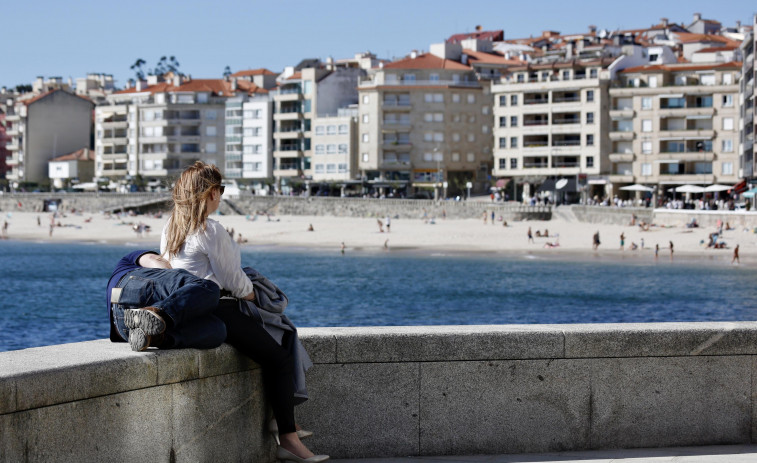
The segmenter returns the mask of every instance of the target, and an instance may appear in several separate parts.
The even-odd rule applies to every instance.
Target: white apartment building
[[[597,189],[604,190],[603,181],[599,177],[608,162],[608,141],[607,134],[609,125],[607,93],[611,74],[607,68],[615,58],[591,58],[561,60],[510,68],[508,78],[492,85],[494,100],[494,176],[499,179],[498,186],[508,185],[506,191],[512,199],[525,200],[534,194],[537,185],[545,195],[549,190],[560,197],[555,200],[570,200],[575,198],[579,190],[579,181],[589,177]],[[556,181],[564,180],[559,187],[555,187]]]
[[[429,53],[421,54],[413,53],[407,58],[387,64],[370,72],[360,83],[358,164],[363,178],[371,185],[387,194],[418,194],[420,190],[433,191],[434,196],[464,195],[469,181],[474,192],[486,191],[490,182],[492,151],[492,126],[491,97],[488,84],[482,84],[471,66],[462,63],[463,49],[459,43],[432,44]]]
[[[738,130],[739,124],[739,92],[738,77],[741,70],[741,63],[732,62],[720,64],[700,64],[688,63],[644,66],[629,68],[619,72],[617,80],[609,91],[611,124],[609,130],[611,149],[610,194],[620,194],[619,187],[637,183],[654,187],[658,195],[672,194],[671,188],[688,184],[704,186],[716,183],[734,185],[739,178]]]
[[[176,76],[168,82],[158,82],[156,76],[151,76],[146,85],[139,83],[134,87],[108,95],[106,104],[97,107],[95,113],[96,124],[95,128],[96,176],[117,179],[139,175],[146,178],[167,180],[168,176],[176,176],[187,166],[198,159],[225,168],[224,147],[225,143],[224,122],[226,100],[234,94],[231,83],[222,79],[186,79]]]
[[[273,169],[272,144],[273,122],[273,103],[267,91],[259,88],[255,93],[238,96],[227,101],[225,117],[226,129],[225,161],[226,165],[225,174],[227,178],[250,180],[256,191],[266,190],[264,183],[272,178]]]
[[[740,114],[741,118],[740,131],[740,142],[739,146],[740,160],[739,165],[741,169],[740,176],[752,181],[757,177],[757,167],[755,163],[755,134],[757,126],[757,110],[756,106],[757,100],[757,64],[755,59],[757,48],[757,13],[753,18],[753,30],[747,34],[741,45],[741,52],[743,59],[740,82]]]
[[[312,122],[315,117],[336,116],[340,108],[344,108],[357,103],[358,98],[357,87],[359,78],[365,71],[356,67],[340,68],[330,64],[323,66],[317,61],[309,60],[296,68],[288,68],[278,77],[279,87],[272,93],[274,104],[274,168],[273,173],[278,191],[287,193],[292,187],[301,186],[313,176],[312,159]]]
[[[362,183],[354,179],[359,178],[359,172],[357,166],[357,144],[358,110],[356,104],[355,107],[340,109],[337,115],[316,117],[313,121],[313,129],[312,144],[313,148],[312,167],[312,183],[338,183],[341,189],[341,193],[345,193],[345,186],[351,183]]]
[[[83,97],[59,89],[35,95],[30,94],[13,99],[10,105],[5,101],[7,148],[9,155],[6,159],[7,171],[6,178],[14,182],[25,182],[42,183],[48,181],[48,162],[57,157],[89,146],[92,132],[92,110],[95,104]]]

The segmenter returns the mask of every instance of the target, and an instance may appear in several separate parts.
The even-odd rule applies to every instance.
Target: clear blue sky
[[[355,52],[370,51],[382,58],[402,57],[413,49],[423,50],[455,33],[471,32],[478,24],[486,30],[504,29],[506,38],[517,38],[540,34],[541,30],[555,30],[565,33],[584,32],[590,24],[609,29],[647,27],[666,17],[672,22],[690,24],[694,12],[732,26],[737,20],[750,25],[757,10],[757,2],[744,0],[638,0],[626,2],[610,0],[542,1],[476,0],[469,2],[458,0],[401,0],[241,1],[218,0],[205,2],[190,0],[178,2],[164,0],[80,1],[41,0],[12,2],[6,0],[0,6],[4,37],[0,65],[0,87],[33,82],[36,76],[84,77],[89,71],[113,74],[119,87],[134,75],[129,68],[137,58],[145,59],[151,68],[162,55],[177,56],[182,71],[196,78],[219,78],[227,64],[233,71],[263,67],[277,72],[307,57],[351,57]]]

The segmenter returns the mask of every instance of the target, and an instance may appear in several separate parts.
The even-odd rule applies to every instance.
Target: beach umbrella
[[[674,188],[675,192],[682,193],[701,193],[705,191],[705,188],[699,186],[687,184],[679,187]]]
[[[638,184],[632,184],[634,185],[624,186],[626,187],[621,187],[620,190],[633,191],[639,191],[650,192],[654,191],[654,188]]]
[[[733,187],[731,186],[719,184],[714,184],[706,187],[705,187],[704,191],[707,192],[717,192],[729,190]]]

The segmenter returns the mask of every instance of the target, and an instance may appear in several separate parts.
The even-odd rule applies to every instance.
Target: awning
[[[578,191],[577,188],[576,177],[568,177],[570,178],[554,179],[547,179],[537,188],[537,192],[549,191],[566,192],[574,192]]]
[[[551,179],[547,179],[538,187],[536,191],[538,192],[547,191],[554,191],[555,189],[554,184],[555,186],[555,180]]]
[[[502,188],[511,180],[508,178],[501,178],[503,179],[498,179],[495,184],[496,187],[498,188]]]
[[[688,119],[712,119],[712,115],[689,115],[684,118]]]

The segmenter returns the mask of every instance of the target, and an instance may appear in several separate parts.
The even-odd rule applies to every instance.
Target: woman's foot
[[[296,456],[302,459],[307,459],[313,457],[314,455],[300,440],[296,432],[292,433],[280,434],[280,447],[286,450]]]

